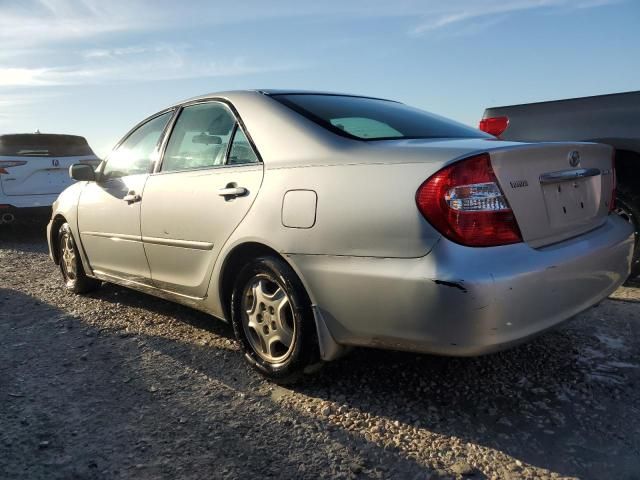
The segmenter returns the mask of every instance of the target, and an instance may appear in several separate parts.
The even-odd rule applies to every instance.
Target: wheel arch
[[[618,185],[625,189],[638,189],[640,194],[640,140],[625,138],[590,138],[583,141],[600,143],[609,145],[615,149],[615,161],[617,181]]]
[[[618,184],[623,187],[640,190],[640,153],[632,150],[616,149],[616,176]],[[636,196],[640,196],[640,191],[638,191]]]
[[[271,255],[279,258],[289,265],[295,272],[305,289],[305,291],[313,305],[313,297],[303,277],[297,267],[285,256],[272,247],[258,241],[247,241],[242,243],[235,245],[226,255],[219,274],[219,285],[218,289],[223,312],[226,319],[231,319],[231,297],[233,290],[235,274],[249,261],[260,256]]]
[[[53,261],[57,265],[59,265],[59,244],[58,233],[61,227],[64,223],[68,223],[67,220],[63,215],[58,213],[53,218],[51,221],[50,248]]]
[[[264,255],[271,255],[279,258],[291,267],[300,281],[310,302],[316,327],[317,339],[321,358],[325,361],[335,360],[348,352],[349,348],[337,343],[329,329],[317,305],[313,295],[304,277],[299,269],[287,256],[280,253],[272,247],[258,241],[248,241],[234,246],[227,254],[220,270],[218,287],[221,306],[226,319],[231,320],[231,297],[233,290],[235,274],[248,260]]]

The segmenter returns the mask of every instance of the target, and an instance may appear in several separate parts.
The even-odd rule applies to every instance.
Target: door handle
[[[135,191],[130,191],[128,194],[123,197],[123,200],[129,204],[130,204],[141,201],[142,197],[134,192]]]
[[[245,195],[247,193],[247,189],[243,187],[226,187],[218,190],[218,195],[225,197],[231,197],[231,198]]]

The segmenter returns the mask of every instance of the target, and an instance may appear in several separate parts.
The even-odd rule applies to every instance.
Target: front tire
[[[66,290],[79,294],[86,293],[99,287],[101,282],[95,279],[88,277],[85,273],[77,246],[70,227],[68,223],[64,223],[60,228],[58,232],[58,256],[59,264]]]
[[[310,301],[298,277],[289,265],[280,258],[273,256],[265,256],[254,259],[240,271],[232,295],[232,323],[236,337],[244,352],[245,358],[251,366],[270,379],[280,383],[292,383],[299,379],[307,368],[319,362],[319,354],[316,330]]]

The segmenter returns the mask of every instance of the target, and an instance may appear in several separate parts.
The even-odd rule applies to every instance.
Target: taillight
[[[506,116],[502,116],[498,117],[491,117],[480,120],[479,125],[479,129],[485,132],[495,136],[500,136],[507,128],[509,124],[509,118]]]
[[[26,161],[0,161],[0,174],[6,174],[10,173],[5,169],[7,168],[19,166],[23,165],[27,163]]]
[[[617,183],[615,164],[615,148],[612,153],[611,168],[612,188],[610,201],[609,204],[609,211],[612,212],[615,208],[616,191]]]
[[[427,221],[446,237],[455,242],[466,246],[483,247],[503,245],[521,242],[522,238],[518,225],[511,209],[499,186],[491,165],[489,154],[485,153],[452,164],[434,174],[421,185],[416,194],[416,204]]]

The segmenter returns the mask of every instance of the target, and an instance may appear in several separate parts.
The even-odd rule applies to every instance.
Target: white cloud
[[[0,42],[6,51],[31,47],[40,47],[63,41],[75,41],[105,34],[138,28],[134,18],[124,12],[120,13],[103,8],[99,8],[97,2],[80,1],[76,2],[49,0],[31,1],[27,0],[23,2],[17,2],[11,6],[5,5],[0,6]],[[103,2],[105,6],[110,2]]]
[[[27,94],[16,93],[0,95],[0,134],[5,128],[8,130],[12,129],[16,121],[30,118],[31,114],[31,109],[35,104],[46,102],[60,95],[51,93],[35,93],[31,92]]]
[[[128,61],[124,62],[91,64],[84,66],[44,68],[6,68],[0,67],[0,87],[25,87],[105,84],[146,81],[175,80],[192,78],[234,76],[253,74],[270,71],[284,71],[303,67],[303,65],[285,64],[257,64],[242,57],[237,57],[228,61],[193,62],[178,55],[171,58],[166,57],[149,59],[144,61]]]
[[[419,35],[477,18],[532,9],[571,9],[591,8],[624,0],[449,0],[445,2],[440,0],[363,0],[315,2],[302,2],[298,0],[246,0],[238,2],[193,0],[186,5],[169,0],[108,0],[23,0],[10,5],[0,2],[0,44],[5,52],[32,47],[41,47],[63,42],[78,42],[119,33],[129,34],[134,33],[226,23],[242,23],[272,18],[301,17],[353,18],[374,17],[418,18],[418,24],[411,27],[409,33]]]
[[[121,0],[24,0],[10,4],[0,1],[0,87],[34,87],[67,85],[245,75],[269,71],[280,71],[301,68],[307,65],[285,60],[270,61],[264,58],[257,62],[240,55],[209,62],[187,44],[173,43],[146,43],[139,39],[153,31],[155,37],[175,34],[176,28],[186,30],[199,26],[226,23],[244,23],[271,18],[304,17],[340,19],[370,17],[394,17],[413,24],[408,33],[419,37],[435,30],[455,35],[460,29],[450,28],[464,24],[464,31],[472,34],[517,12],[534,9],[557,11],[596,7],[622,0],[438,0],[364,0],[317,2],[301,2],[297,0],[246,0],[238,2],[191,1],[188,5],[177,4],[172,0],[139,1]],[[136,42],[126,45],[129,38],[137,38]]]
[[[409,30],[410,35],[419,36],[435,30],[440,30],[453,25],[480,19],[502,15],[505,19],[507,14],[536,9],[547,9],[568,10],[590,8],[607,5],[614,3],[619,3],[619,0],[499,0],[487,0],[483,1],[454,1],[447,4],[446,11],[434,12],[424,15],[425,20]]]

